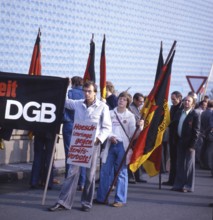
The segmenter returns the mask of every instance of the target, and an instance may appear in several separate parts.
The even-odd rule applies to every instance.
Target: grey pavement
[[[213,179],[209,170],[202,170],[197,167],[196,174],[195,192],[191,193],[184,193],[171,191],[169,186],[163,186],[159,190],[159,176],[150,178],[145,173],[142,177],[149,182],[145,183],[129,184],[128,191],[128,200],[126,205],[121,208],[115,208],[108,205],[95,205],[94,203],[92,210],[88,213],[80,211],[80,202],[81,192],[77,192],[74,202],[72,211],[48,212],[47,208],[54,204],[60,191],[61,185],[62,184],[54,185],[53,190],[49,190],[46,195],[45,204],[41,206],[43,194],[43,190],[30,190],[28,183],[29,174],[31,169],[31,164],[23,164],[0,166],[0,204],[1,220],[17,219],[28,220],[44,220],[52,220],[59,219],[66,220],[70,219],[79,220],[83,219],[92,220],[100,219],[107,220],[116,219],[129,220],[129,219],[142,220],[213,220],[213,209],[207,206],[209,203],[213,202]],[[63,178],[64,160],[55,162],[55,166],[56,178],[63,182]],[[168,173],[160,175],[162,176],[162,181],[166,181],[168,177]],[[110,202],[113,202],[114,192],[110,193]],[[2,181],[5,177],[5,172],[10,179]]]

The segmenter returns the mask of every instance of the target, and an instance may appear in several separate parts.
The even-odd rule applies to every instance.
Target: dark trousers
[[[177,143],[172,143],[171,141],[169,146],[170,152],[170,166],[169,179],[168,181],[172,184],[174,184],[176,173],[177,156]]]
[[[31,174],[31,178],[30,185],[32,186],[36,186],[43,185],[45,184],[48,173],[49,167],[51,160],[52,152],[54,143],[54,139],[50,139],[45,137],[35,136],[34,141],[34,157]],[[48,185],[48,187],[52,187],[53,181],[53,168],[52,168]]]

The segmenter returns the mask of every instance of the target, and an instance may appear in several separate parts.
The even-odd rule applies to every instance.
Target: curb
[[[30,181],[31,171],[31,170],[22,170],[13,172],[9,171],[1,172],[0,175],[0,183],[12,183],[20,181],[23,182],[28,182]],[[60,168],[54,168],[53,173],[54,171],[54,176],[63,175],[65,173],[65,169],[62,167]]]
[[[5,172],[0,174],[0,183],[11,183],[19,181],[29,181],[30,179],[30,177],[31,171],[19,171],[15,172]]]

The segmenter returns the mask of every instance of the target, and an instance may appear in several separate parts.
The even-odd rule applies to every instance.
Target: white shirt
[[[96,137],[103,143],[110,133],[112,128],[112,125],[109,111],[109,107],[103,102],[97,99],[95,101],[91,106],[87,107],[83,100],[77,100],[67,99],[65,103],[65,108],[72,109],[76,110],[75,111],[75,115],[74,120],[78,120],[97,123],[97,128],[95,137]]]
[[[186,111],[184,110],[183,109],[181,116],[179,120],[178,127],[178,136],[181,137],[183,123],[186,117],[190,111],[192,109],[190,109]]]
[[[111,118],[112,122],[112,131],[108,138],[107,143],[101,155],[102,159],[102,162],[105,163],[107,158],[109,149],[111,144],[110,138],[113,136],[115,136],[117,140],[122,141],[124,146],[125,151],[128,148],[129,144],[129,139],[130,137],[130,140],[133,135],[136,129],[136,123],[134,114],[127,109],[126,110],[126,111],[122,113],[118,113],[117,110],[117,108],[114,108],[116,109],[110,111]],[[115,110],[119,118],[125,129],[125,130],[129,137],[129,138],[128,138],[122,128],[114,112]]]

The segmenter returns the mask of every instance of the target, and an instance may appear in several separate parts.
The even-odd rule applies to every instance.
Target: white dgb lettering
[[[5,119],[17,120],[18,119],[23,115],[23,117],[26,121],[33,122],[40,122],[51,123],[55,121],[56,117],[55,113],[56,109],[56,107],[54,104],[48,103],[42,103],[41,105],[38,103],[33,101],[31,102],[26,103],[25,106],[21,106],[23,105],[19,102],[14,100],[7,100],[6,107],[5,115]],[[33,108],[32,113],[33,117],[28,115],[28,110],[31,106]],[[11,108],[12,106],[16,106],[17,112],[16,112],[12,114],[11,112]]]

